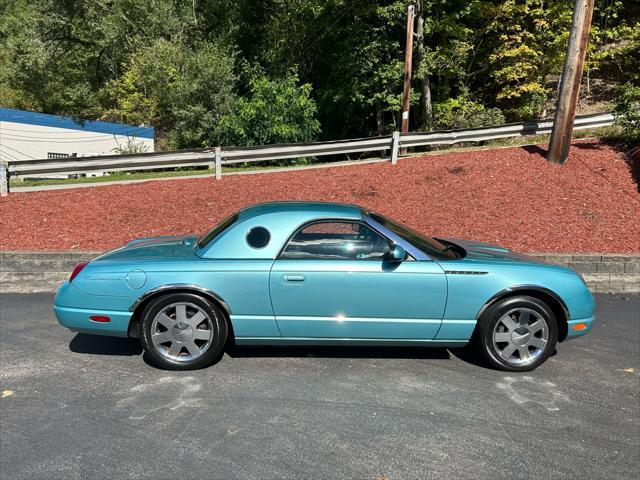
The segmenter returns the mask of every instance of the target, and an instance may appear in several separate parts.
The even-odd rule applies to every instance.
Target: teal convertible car
[[[171,369],[193,369],[209,365],[221,354],[227,341],[240,345],[367,345],[462,347],[471,341],[492,366],[509,371],[529,371],[540,365],[554,352],[557,343],[588,333],[594,322],[594,300],[581,276],[568,268],[551,265],[488,243],[423,236],[385,217],[353,205],[303,202],[279,202],[256,205],[242,210],[221,222],[205,235],[138,239],[78,266],[56,294],[54,310],[60,324],[76,332],[139,338],[149,358],[160,367]]]

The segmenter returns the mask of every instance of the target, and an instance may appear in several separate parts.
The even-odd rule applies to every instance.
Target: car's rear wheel
[[[140,324],[140,335],[142,346],[153,363],[165,369],[178,370],[198,369],[210,365],[222,353],[227,335],[227,325],[224,315],[216,305],[206,299],[194,294],[182,293],[164,295],[154,300],[145,308]]]
[[[558,327],[557,320],[551,309],[543,302],[537,298],[526,296],[518,296],[499,301],[489,307],[480,318],[476,338],[476,346],[484,357],[496,368],[507,371],[520,372],[530,371],[538,367],[554,352],[558,337]]]

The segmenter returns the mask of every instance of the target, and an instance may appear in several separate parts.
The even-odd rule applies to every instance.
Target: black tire
[[[170,293],[157,298],[150,302],[144,310],[139,325],[139,336],[143,349],[152,363],[161,368],[171,370],[192,370],[202,368],[210,365],[222,354],[228,333],[228,327],[225,314],[221,311],[219,307],[207,299],[195,294],[187,293]],[[154,319],[161,313],[169,311],[177,305],[186,305],[187,311],[192,312],[202,311],[207,317],[202,323],[206,328],[185,326],[187,331],[185,337],[196,328],[198,332],[210,332],[210,341],[202,340],[203,353],[197,353],[197,358],[193,358],[186,346],[180,345],[179,353],[173,358],[169,358],[169,348],[174,342],[178,345],[182,342],[172,339],[163,345],[157,345],[152,338],[153,333],[159,328],[158,321],[154,326]],[[180,328],[176,327],[170,332],[180,332]],[[175,310],[176,319],[171,319],[177,322],[177,310]]]
[[[515,296],[496,302],[486,309],[479,320],[473,341],[476,348],[483,357],[494,367],[500,370],[514,372],[525,372],[533,370],[543,363],[554,353],[558,338],[558,321],[553,312],[546,303],[536,298],[528,296]],[[518,320],[522,314],[530,321],[536,322],[541,319],[545,322],[541,330],[531,333],[535,328],[539,328],[541,324],[528,325],[533,328],[523,327],[522,329]],[[508,321],[515,318],[517,328],[513,330],[508,330],[502,319]],[[497,335],[509,336],[509,341],[496,341]],[[507,355],[511,348],[517,349],[511,355]],[[537,346],[526,344],[533,341]],[[524,345],[515,345],[523,341]],[[522,348],[523,354],[519,353]],[[538,338],[532,340],[534,336]]]

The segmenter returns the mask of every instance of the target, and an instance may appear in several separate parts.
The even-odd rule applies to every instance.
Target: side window
[[[336,221],[315,223],[307,226],[298,231],[289,242],[279,258],[286,259],[317,259],[340,260],[382,260],[389,250],[389,241],[365,225],[357,222],[340,222]]]

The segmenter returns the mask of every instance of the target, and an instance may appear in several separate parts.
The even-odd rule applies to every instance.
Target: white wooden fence
[[[550,133],[553,125],[553,120],[541,120],[488,127],[460,130],[425,132],[418,132],[403,134],[395,132],[391,135],[378,137],[299,144],[268,145],[253,147],[222,147],[164,152],[57,159],[37,159],[0,161],[0,191],[3,196],[9,193],[9,178],[20,178],[42,174],[80,174],[95,171],[135,171],[194,166],[208,166],[215,169],[216,179],[221,179],[223,166],[240,163],[257,162],[303,157],[314,157],[352,153],[377,152],[382,155],[388,155],[392,164],[397,162],[399,149],[432,145],[451,145],[463,142],[476,142],[501,138]],[[577,116],[574,126],[574,130],[607,126],[613,124],[614,116],[611,112]]]

